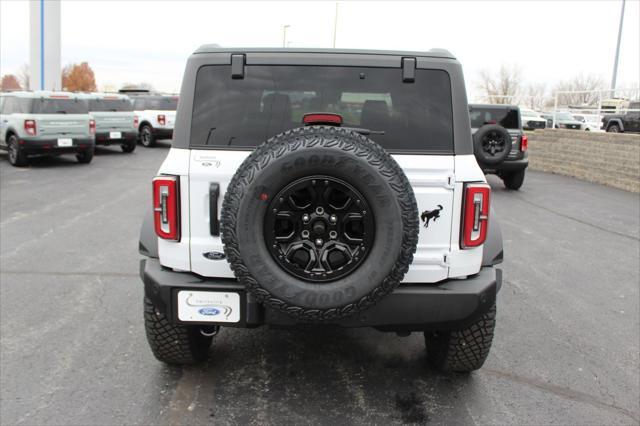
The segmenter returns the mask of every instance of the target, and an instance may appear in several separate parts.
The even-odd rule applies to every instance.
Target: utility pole
[[[611,96],[614,97],[615,95],[616,82],[620,48],[622,31],[625,6],[626,0],[622,0],[622,6],[620,18],[619,29],[617,41],[617,45],[615,57],[614,62],[613,74],[611,84]]]
[[[333,48],[337,47],[336,46],[337,29],[338,15],[338,2],[336,2],[335,7],[334,25],[333,44]]]
[[[284,25],[283,28],[283,37],[282,46],[283,48],[286,47],[286,35],[287,29],[291,26],[289,25]]]

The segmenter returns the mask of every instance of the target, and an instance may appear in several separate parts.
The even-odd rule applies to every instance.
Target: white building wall
[[[30,90],[61,90],[61,16],[59,0],[30,0]]]

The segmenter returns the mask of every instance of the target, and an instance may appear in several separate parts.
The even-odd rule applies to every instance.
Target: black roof
[[[199,47],[193,54],[210,53],[298,53],[336,54],[352,54],[375,55],[410,56],[456,59],[454,55],[445,49],[438,48],[423,52],[409,51],[381,50],[351,49],[312,48],[222,48],[216,44],[207,44]]]

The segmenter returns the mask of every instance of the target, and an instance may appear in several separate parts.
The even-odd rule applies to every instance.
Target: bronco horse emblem
[[[428,227],[431,219],[435,222],[440,216],[440,212],[443,208],[443,206],[438,204],[437,207],[439,208],[432,210],[425,210],[421,215],[421,219],[424,223],[424,227]]]

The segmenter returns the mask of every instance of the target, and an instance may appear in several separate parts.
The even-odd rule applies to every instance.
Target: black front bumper
[[[324,324],[348,327],[372,327],[392,331],[413,331],[464,328],[488,311],[494,305],[502,280],[502,270],[491,267],[483,267],[479,273],[466,279],[458,280],[454,279],[434,284],[414,284],[401,286],[370,309],[347,318]],[[152,301],[156,308],[177,324],[177,290],[187,290],[239,292],[241,302],[241,320],[237,323],[220,323],[220,325],[234,327],[255,327],[265,324],[276,326],[293,326],[315,324],[295,319],[281,312],[262,305],[234,279],[210,279],[186,272],[175,272],[161,266],[158,259],[148,258],[140,261],[140,275],[145,287],[145,295]]]
[[[118,139],[110,139],[110,132],[98,132],[95,137],[96,145],[108,146],[109,145],[119,145],[135,141],[137,137],[137,132],[133,131],[127,132],[120,132],[122,137]]]
[[[26,155],[55,155],[81,152],[87,150],[94,149],[95,145],[95,141],[94,138],[81,139],[77,138],[72,138],[72,146],[66,147],[58,147],[58,139],[19,139],[19,150]]]

